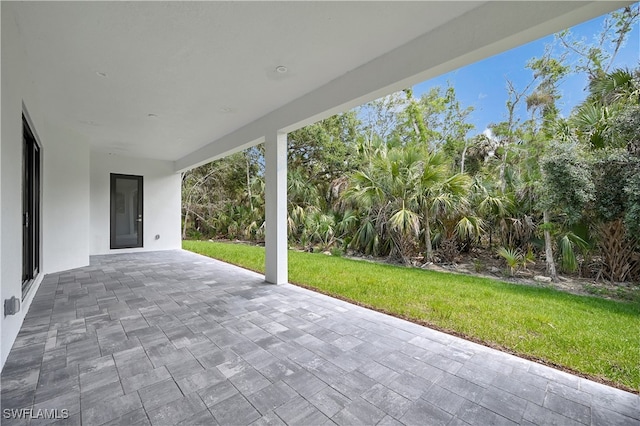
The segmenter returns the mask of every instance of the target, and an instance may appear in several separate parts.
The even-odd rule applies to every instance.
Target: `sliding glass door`
[[[24,297],[27,293],[33,280],[39,272],[40,260],[40,148],[26,119],[23,114],[23,140],[22,215],[22,293]]]

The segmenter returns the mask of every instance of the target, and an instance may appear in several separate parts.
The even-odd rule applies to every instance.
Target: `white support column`
[[[266,251],[265,282],[276,284],[283,284],[288,282],[288,262],[287,213],[287,133],[279,133],[266,136],[265,144],[265,215],[266,225],[265,236],[266,242],[265,247]]]

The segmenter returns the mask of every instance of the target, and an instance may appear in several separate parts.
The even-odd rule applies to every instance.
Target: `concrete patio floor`
[[[265,285],[263,276],[188,252],[170,251],[91,257],[91,266],[45,276],[2,373],[2,424],[44,424],[53,420],[7,419],[7,409],[33,409],[31,416],[37,416],[40,409],[57,410],[59,424],[144,424],[161,425],[186,424],[228,425],[265,424],[314,425],[318,424],[519,425],[640,425],[640,397],[417,325],[359,307],[291,285]]]

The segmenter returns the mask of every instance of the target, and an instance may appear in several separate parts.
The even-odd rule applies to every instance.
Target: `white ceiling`
[[[476,60],[620,7],[629,2],[549,2],[533,4],[524,2],[365,2],[36,2],[2,3],[2,13],[15,13],[33,77],[46,118],[87,135],[94,149],[125,155],[176,161],[176,169],[187,167],[234,150],[269,131],[292,128],[400,88]],[[289,70],[285,73],[275,71],[280,64]]]

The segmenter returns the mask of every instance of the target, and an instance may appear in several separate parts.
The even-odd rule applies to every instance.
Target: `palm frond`
[[[561,258],[561,266],[563,270],[570,272],[575,272],[578,267],[577,260],[575,254],[573,245],[571,241],[567,235],[564,235],[560,240],[559,247]]]
[[[483,233],[484,222],[481,218],[474,216],[463,216],[457,223],[455,229],[455,233],[458,237],[462,239],[466,239],[470,240],[476,238]]]
[[[419,215],[407,209],[403,206],[403,207],[391,216],[389,222],[392,229],[404,235],[412,235],[417,236],[419,231]]]

